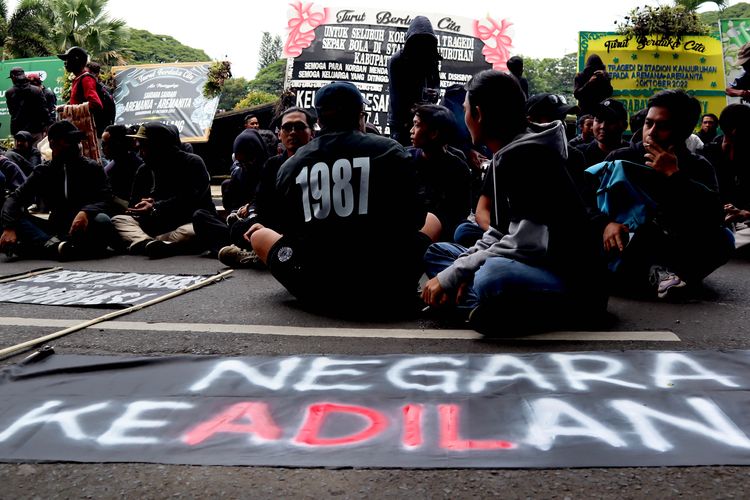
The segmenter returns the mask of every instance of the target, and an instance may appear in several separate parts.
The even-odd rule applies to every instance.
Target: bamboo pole
[[[51,267],[53,268],[39,269],[41,270],[32,271],[15,275],[8,276],[4,278],[0,279],[0,284],[36,276],[53,272],[59,271],[63,269],[62,267]]]
[[[125,315],[170,299],[200,288],[221,280],[234,271],[230,269],[192,285],[140,304],[135,305],[125,309],[115,311],[70,327],[48,335],[34,339],[0,350],[0,358],[4,358],[11,355],[35,346],[64,336],[102,322]]]

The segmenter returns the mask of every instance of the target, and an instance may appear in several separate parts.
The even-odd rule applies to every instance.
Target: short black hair
[[[653,107],[661,107],[665,108],[669,111],[671,124],[676,134],[675,138],[677,143],[686,140],[692,133],[696,126],[701,115],[702,108],[700,102],[694,97],[681,90],[675,90],[671,89],[661,91],[649,98],[647,107],[649,109]]]
[[[269,130],[265,129],[259,129],[257,132],[260,136],[264,143],[266,151],[268,156],[276,156],[278,153],[277,149],[280,142],[277,135],[273,132]]]
[[[719,117],[712,113],[706,113],[708,114],[703,114],[700,119],[701,123],[705,117],[709,117],[713,119],[718,125],[719,121]]]
[[[467,97],[471,108],[470,113],[474,115],[476,107],[481,107],[486,129],[508,140],[514,137],[528,126],[528,121],[526,115],[526,98],[516,78],[509,74],[494,70],[485,70],[475,75],[466,85]]]
[[[288,108],[282,112],[278,119],[280,124],[284,116],[293,113],[301,113],[305,115],[305,121],[312,131],[318,119],[311,113],[308,110],[295,106],[292,107]]]
[[[105,128],[103,132],[109,133],[110,137],[110,147],[114,146],[116,148],[121,148],[128,149],[130,141],[127,135],[129,133],[127,128],[123,125],[110,125]]]
[[[724,133],[730,133],[739,129],[746,131],[750,128],[750,106],[736,103],[738,104],[729,104],[721,113],[719,121],[720,126]]]
[[[253,114],[249,114],[245,116],[243,120],[243,123],[247,123],[249,120],[253,118],[257,118],[257,116]]]
[[[630,130],[634,134],[643,128],[648,110],[646,109],[642,109],[637,112],[631,115],[629,121]]]
[[[506,64],[509,71],[513,74],[517,76],[521,75],[523,71],[523,67],[524,63],[522,58],[518,56],[514,56],[507,60]]]
[[[454,116],[449,109],[443,106],[434,104],[427,104],[414,107],[413,112],[429,129],[438,133],[437,141],[442,145],[448,144],[452,141],[456,131],[456,125]]]
[[[580,128],[584,125],[585,121],[590,119],[593,120],[594,116],[590,114],[583,114],[578,117],[576,123],[579,128]]]

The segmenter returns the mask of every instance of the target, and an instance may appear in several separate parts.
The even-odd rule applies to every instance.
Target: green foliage
[[[250,91],[250,82],[244,78],[240,77],[234,78],[234,77],[225,81],[218,107],[220,110],[230,110],[234,108],[236,104],[246,96]]]
[[[110,19],[105,9],[108,0],[45,0],[46,8],[46,15],[50,21],[51,28],[48,35],[55,50],[62,52],[72,46],[80,46],[87,50],[92,60],[108,65],[125,63],[125,61],[120,51],[127,36],[127,32],[124,21],[120,19]]]
[[[274,103],[278,98],[276,95],[260,91],[251,91],[240,101],[235,105],[234,109],[243,109],[264,104]]]
[[[524,58],[524,75],[527,79],[529,83],[529,91],[530,95],[541,93],[550,93],[562,95],[566,97],[571,104],[576,102],[573,96],[573,81],[576,73],[577,65],[576,53],[566,55],[562,58],[546,58],[542,59]]]
[[[282,56],[282,42],[280,36],[272,37],[269,32],[263,32],[259,52],[259,58],[258,69],[262,70],[277,61]]]
[[[199,62],[212,60],[203,50],[192,48],[182,44],[171,36],[154,34],[145,30],[135,29],[128,29],[129,36],[122,49],[123,54],[128,64],[153,64],[183,62]]]
[[[742,2],[726,8],[720,11],[712,11],[699,14],[700,19],[704,22],[710,25],[715,26],[719,19],[727,19],[750,18],[750,4]]]
[[[284,77],[286,69],[286,59],[277,59],[277,60],[258,72],[254,80],[249,83],[249,89],[252,91],[259,91],[278,95],[283,91],[284,81]]]
[[[684,7],[686,9],[694,12],[702,5],[707,3],[711,3],[715,4],[718,8],[724,8],[728,2],[725,0],[675,0],[675,5]]]
[[[614,21],[618,26],[618,31],[622,34],[633,38],[639,43],[651,35],[659,35],[665,37],[674,37],[679,41],[684,35],[705,35],[711,33],[711,27],[701,21],[697,14],[681,5],[675,6],[664,6],[654,7],[648,6],[635,8],[625,17],[623,22]]]
[[[0,0],[0,51],[3,59],[14,58],[23,58],[52,55],[53,48],[48,38],[48,34],[51,28],[46,5],[43,0],[23,0],[17,5],[15,10],[12,14],[8,12],[6,0]]]
[[[216,61],[209,67],[208,78],[205,84],[202,92],[204,96],[209,99],[219,96],[222,91],[225,81],[231,77],[231,63],[228,61]]]

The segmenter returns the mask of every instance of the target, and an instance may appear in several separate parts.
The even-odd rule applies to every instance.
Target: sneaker
[[[656,287],[657,297],[663,299],[674,297],[679,289],[686,287],[687,283],[681,279],[678,275],[661,266],[652,266],[650,272],[650,281],[652,285]]]
[[[235,223],[240,219],[236,212],[233,212],[226,216],[226,225],[231,226]]]
[[[57,249],[57,253],[59,261],[69,261],[79,259],[81,254],[80,248],[73,243],[69,241],[63,241],[58,244]]]
[[[172,245],[168,242],[163,241],[159,240],[153,240],[145,244],[144,250],[144,254],[151,259],[158,259],[172,256],[173,252]]]
[[[221,248],[218,254],[218,260],[223,264],[232,268],[263,268],[264,265],[254,250],[249,251],[241,248],[235,245],[231,245]]]

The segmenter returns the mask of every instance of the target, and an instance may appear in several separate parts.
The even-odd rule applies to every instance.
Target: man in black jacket
[[[164,257],[179,251],[180,247],[194,239],[195,235],[192,224],[193,213],[198,209],[215,210],[210,193],[210,178],[203,160],[199,156],[179,150],[175,134],[165,125],[158,122],[152,122],[141,126],[136,134],[128,136],[138,139],[140,155],[144,162],[136,174],[135,185],[143,185],[139,179],[151,177],[153,181],[151,188],[140,193],[141,200],[129,208],[126,215],[114,216],[112,221],[131,253],[144,253],[152,258]]]
[[[46,128],[52,123],[43,92],[37,87],[30,85],[22,68],[16,67],[11,69],[9,78],[13,81],[13,86],[5,92],[5,96],[9,113],[11,117],[11,134],[15,134],[23,130],[27,131],[33,135],[33,144],[36,145],[44,136]]]
[[[26,176],[29,176],[38,165],[42,163],[41,153],[37,148],[33,146],[34,140],[32,134],[26,131],[21,131],[14,134],[14,139],[15,145],[13,149],[6,151],[3,155],[20,167]]]
[[[22,186],[9,196],[3,207],[2,214],[3,233],[0,239],[0,249],[23,256],[69,259],[98,255],[111,240],[112,228],[110,220],[106,213],[110,207],[111,193],[103,169],[98,163],[81,156],[79,145],[84,136],[71,122],[61,121],[50,126],[48,135],[53,158],[51,162],[38,166]],[[41,198],[50,210],[49,220],[45,221],[25,213],[24,208],[32,202],[36,196]]]
[[[367,102],[353,83],[334,82],[318,90],[314,100],[322,133],[282,165],[277,178],[277,189],[283,208],[279,215],[277,229],[261,228],[251,234],[251,244],[276,279],[301,301],[339,313],[358,311],[379,312],[399,310],[410,305],[421,270],[419,261],[430,239],[417,231],[425,225],[425,213],[416,199],[414,172],[409,156],[401,145],[391,139],[364,133],[364,106]],[[439,221],[432,215],[426,233],[434,240],[440,234]],[[391,255],[384,255],[384,245],[392,245],[399,250]]]
[[[647,194],[656,205],[643,224],[634,229],[615,221],[611,215],[604,221],[603,242],[605,251],[612,252],[615,279],[621,284],[637,288],[650,285],[660,299],[676,295],[689,283],[697,283],[728,260],[734,247],[733,236],[723,225],[724,216],[714,169],[707,160],[688,151],[684,143],[697,123],[702,110],[699,101],[682,91],[666,90],[653,95],[648,102],[648,110],[643,128],[643,141],[613,152],[607,157],[607,161],[624,160],[649,167],[629,179],[632,184]]]

